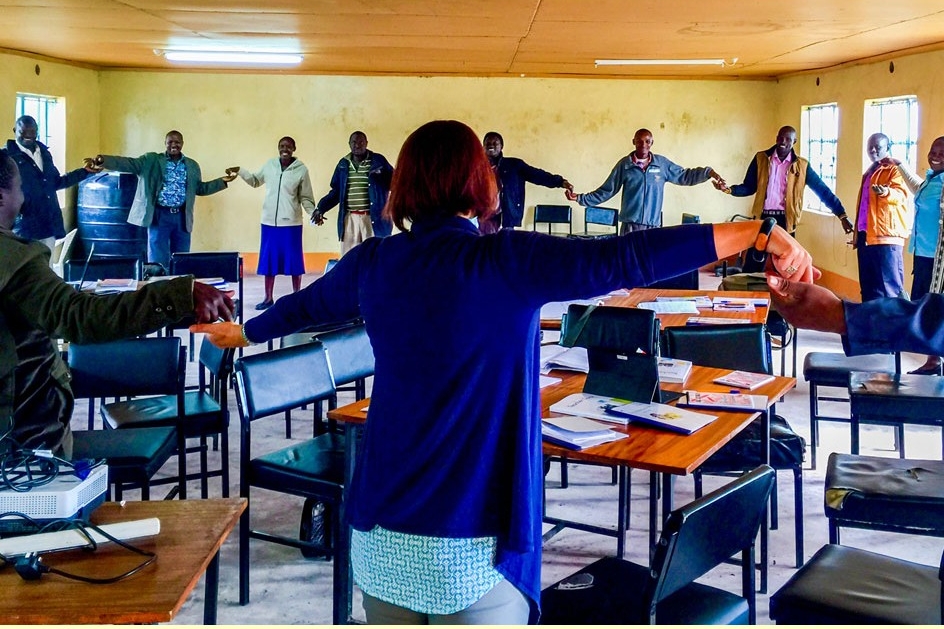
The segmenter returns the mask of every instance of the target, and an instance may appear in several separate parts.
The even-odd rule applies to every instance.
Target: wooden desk
[[[10,567],[0,570],[0,588],[5,593],[0,601],[0,617],[3,623],[30,624],[146,624],[172,621],[202,575],[206,572],[206,595],[203,624],[215,624],[219,575],[218,551],[247,506],[244,498],[202,500],[140,501],[102,504],[94,513],[91,519],[95,525],[154,517],[160,520],[160,533],[156,536],[129,541],[132,545],[158,554],[155,562],[127,579],[108,585],[92,585],[49,574],[36,581],[24,581]],[[144,558],[108,542],[94,552],[76,550],[44,555],[45,564],[70,572],[87,576],[108,577],[132,568]]]
[[[754,291],[685,290],[645,288],[632,288],[627,295],[621,295],[611,296],[601,300],[603,305],[619,307],[636,307],[639,303],[655,301],[657,296],[671,296],[676,297],[700,295],[705,295],[711,298],[720,296],[729,297],[769,298],[769,293]],[[686,325],[688,318],[694,316],[705,316],[736,319],[750,319],[745,323],[766,323],[768,312],[768,306],[757,306],[753,312],[719,311],[701,309],[698,314],[692,314],[664,313],[655,315],[660,321],[662,327],[682,326]],[[546,330],[560,330],[561,324],[560,319],[541,319],[540,328]]]
[[[571,461],[584,461],[647,470],[654,474],[663,473],[663,516],[667,517],[672,508],[672,483],[675,476],[690,474],[757,417],[759,413],[741,413],[711,410],[707,412],[719,418],[690,436],[659,429],[631,424],[627,426],[612,424],[614,429],[631,434],[630,438],[599,445],[582,451],[571,450],[547,443],[542,444],[545,455],[565,455]],[[562,382],[542,388],[542,417],[557,415],[548,411],[551,405],[568,395],[582,390],[586,375],[574,372],[554,371],[551,375],[562,378]],[[711,380],[731,370],[695,366],[685,384],[662,383],[662,388],[677,391],[685,389],[726,392],[731,388],[714,384]],[[364,399],[327,412],[327,418],[343,423],[348,431],[366,422],[369,399]],[[771,405],[796,385],[796,379],[777,376],[772,382],[757,388],[750,393],[767,396]],[[624,513],[622,507],[617,529],[618,555],[622,555],[625,527]],[[658,514],[656,509],[650,509],[650,541],[655,544]],[[769,462],[769,416],[765,413],[765,440],[768,450],[765,458]],[[586,531],[603,532],[599,527],[579,526]],[[561,522],[547,517],[546,522],[556,524]]]

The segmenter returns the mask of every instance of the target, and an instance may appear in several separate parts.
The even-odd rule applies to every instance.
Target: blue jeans
[[[185,230],[185,209],[181,208],[179,212],[173,213],[162,207],[156,207],[153,221],[148,230],[148,262],[161,264],[165,269],[169,269],[171,254],[178,252],[189,252],[191,245],[191,234]]]

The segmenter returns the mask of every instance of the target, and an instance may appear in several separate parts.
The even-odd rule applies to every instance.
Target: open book
[[[572,416],[562,417],[546,418],[542,420],[542,437],[548,442],[568,448],[578,450],[626,438],[627,434],[614,431],[595,421],[581,417]]]

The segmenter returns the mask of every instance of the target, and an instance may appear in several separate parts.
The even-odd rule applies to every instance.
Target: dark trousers
[[[899,297],[903,295],[903,286],[904,280],[902,246],[886,244],[866,245],[866,232],[859,231],[857,235],[856,247],[861,295],[864,302],[885,297]]]
[[[919,300],[929,292],[931,283],[934,263],[934,257],[921,256],[915,255],[913,258],[913,278],[910,299],[914,301]]]

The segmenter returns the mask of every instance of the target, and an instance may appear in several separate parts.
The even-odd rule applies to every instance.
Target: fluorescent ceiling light
[[[167,61],[180,62],[242,64],[289,65],[296,65],[302,62],[302,55],[294,53],[286,53],[234,51],[193,51],[169,50],[163,52]]]
[[[727,65],[734,65],[737,61],[736,57],[729,63],[722,59],[599,59],[595,60],[595,66],[607,66],[662,65],[718,65],[723,67]]]

